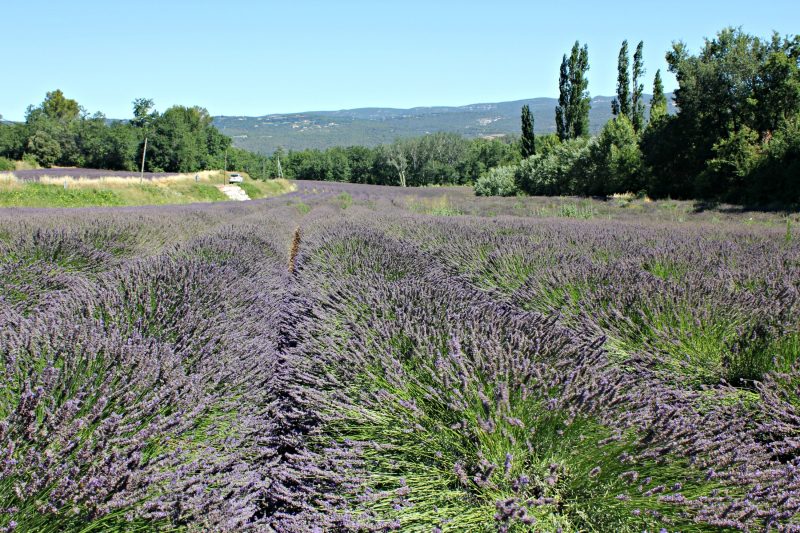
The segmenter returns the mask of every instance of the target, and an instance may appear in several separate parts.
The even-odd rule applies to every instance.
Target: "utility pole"
[[[227,180],[226,181],[227,165],[227,148],[225,151],[224,165],[223,176],[223,186]]]
[[[143,183],[143,177],[145,162],[146,153],[147,145],[147,137],[145,136],[142,158],[140,177],[140,184]]]

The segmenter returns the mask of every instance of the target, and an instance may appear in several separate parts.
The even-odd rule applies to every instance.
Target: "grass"
[[[416,213],[438,216],[456,216],[464,214],[461,210],[452,205],[447,195],[434,198],[426,198],[412,199],[407,201],[407,205],[410,210]]]
[[[245,177],[245,181],[237,185],[244,190],[251,199],[256,199],[272,197],[287,193],[293,191],[293,185],[284,179],[277,179],[266,181],[260,181]]]
[[[337,202],[341,209],[345,209],[349,208],[352,204],[353,200],[351,195],[345,192],[340,194],[336,198]]]
[[[180,204],[227,201],[228,197],[217,188],[223,181],[218,172],[206,171],[196,174],[199,179],[195,180],[195,173],[154,179],[140,183],[138,179],[111,177],[92,180],[69,178],[44,178],[38,182],[24,182],[7,175],[0,179],[0,207],[59,207],[126,206]],[[256,181],[246,177],[241,186],[251,199],[270,197],[290,192],[293,186],[286,180]]]

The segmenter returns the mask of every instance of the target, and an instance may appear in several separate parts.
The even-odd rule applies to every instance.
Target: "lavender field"
[[[0,531],[371,531],[800,531],[800,243],[786,216],[721,209],[695,212],[688,203],[524,198],[474,198],[464,189],[417,189],[302,182],[295,193],[267,200],[190,206],[0,211]]]

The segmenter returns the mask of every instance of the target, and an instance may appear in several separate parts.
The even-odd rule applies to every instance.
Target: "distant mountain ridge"
[[[536,134],[555,133],[555,109],[558,99],[541,97],[530,99],[493,103],[479,103],[462,106],[417,107],[408,109],[388,108],[361,108],[332,111],[312,111],[300,113],[274,114],[255,117],[243,116],[215,116],[212,123],[223,133],[232,137],[235,146],[262,153],[270,154],[280,147],[286,150],[300,150],[310,148],[324,149],[329,147],[358,145],[371,146],[392,142],[396,139],[441,131],[460,133],[469,138],[498,136],[519,133],[521,107],[526,104],[530,106],[535,122]],[[613,97],[597,96],[592,98],[590,114],[590,131],[595,134],[612,117],[611,108]],[[671,95],[667,94],[669,112],[676,112]],[[651,95],[644,95],[645,102],[649,104]]]

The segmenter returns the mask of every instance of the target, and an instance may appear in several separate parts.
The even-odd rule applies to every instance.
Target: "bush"
[[[15,163],[9,159],[2,157],[0,157],[0,171],[11,171],[15,170]]]
[[[557,134],[548,134],[546,135],[540,135],[536,137],[536,155],[547,155],[554,151],[561,143],[561,142]]]
[[[518,191],[515,182],[515,174],[518,168],[517,166],[510,165],[492,168],[478,179],[475,185],[475,194],[479,196],[511,196],[516,195]]]
[[[549,153],[535,155],[523,161],[515,174],[515,183],[520,190],[532,195],[549,195],[572,194],[576,192],[586,180],[590,142],[585,139],[576,139],[563,142],[553,147]]]
[[[586,174],[587,179],[583,184],[579,184],[577,192],[592,195],[608,195],[616,193],[633,192],[640,192],[644,187],[642,154],[638,144],[638,137],[629,119],[625,115],[620,116],[606,123],[596,141],[590,148],[590,170]]]
[[[712,198],[738,202],[743,200],[748,178],[756,166],[760,158],[760,146],[758,133],[745,125],[739,131],[731,132],[728,136],[714,144],[713,148],[714,158],[708,161],[706,170],[698,176],[695,185],[695,196],[702,198]]]
[[[758,162],[750,174],[748,180],[747,201],[761,204],[775,202],[787,205],[800,203],[800,141],[800,113],[791,119],[785,121],[776,131],[772,139],[766,143],[762,158]]]

